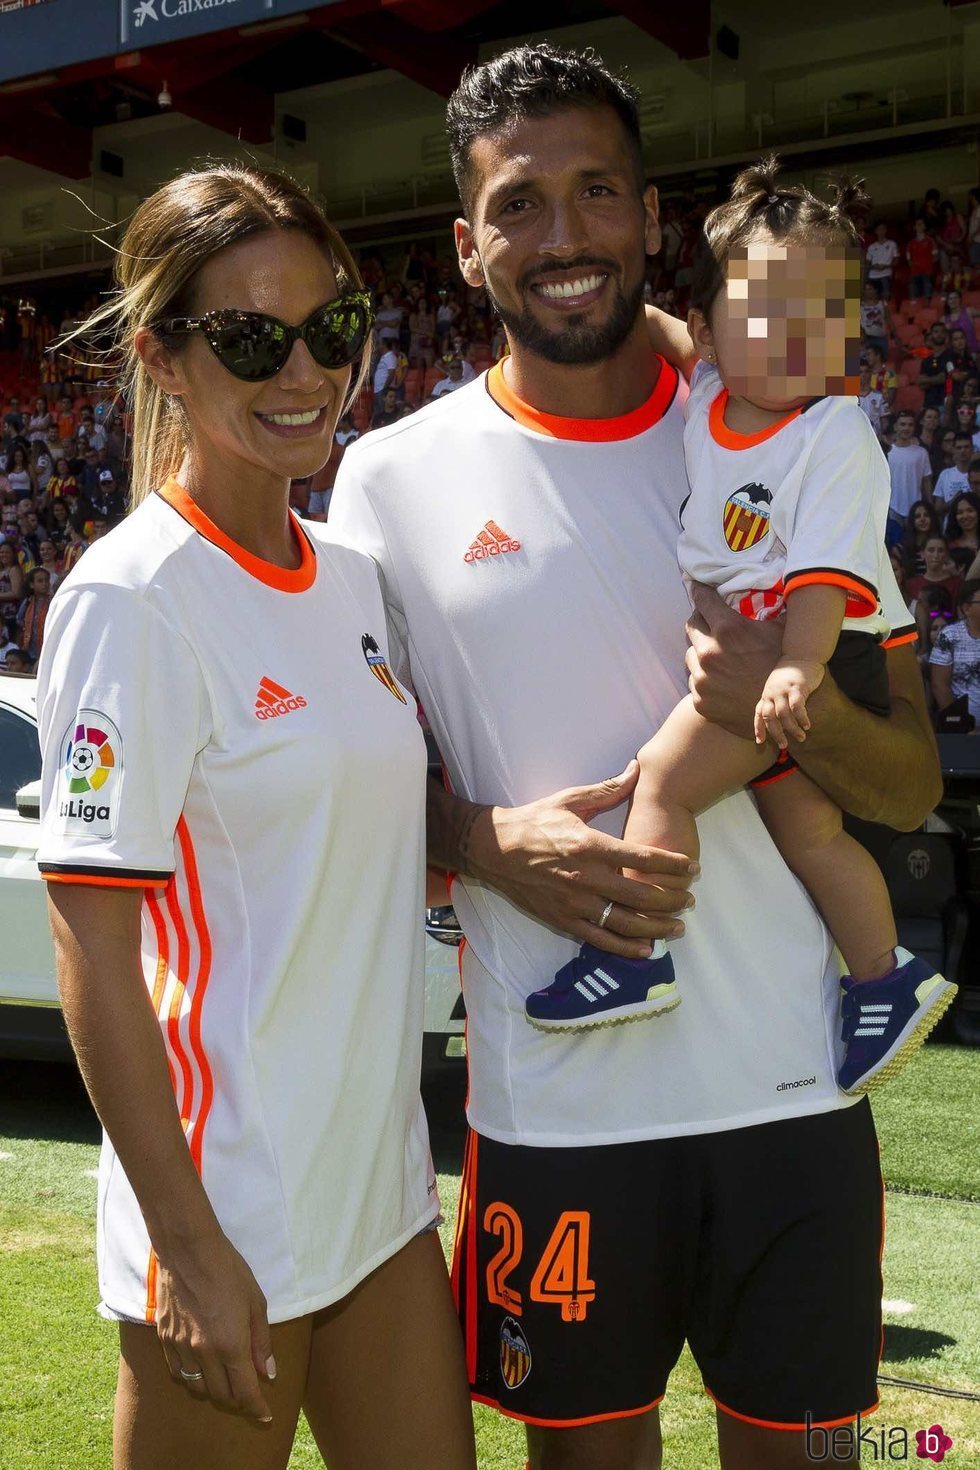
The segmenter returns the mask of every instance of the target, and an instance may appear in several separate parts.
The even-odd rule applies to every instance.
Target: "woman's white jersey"
[[[85,554],[54,600],[46,629],[38,696],[44,767],[39,865],[46,880],[143,889],[142,958],[148,998],[157,1016],[188,1146],[222,1227],[254,1272],[275,1322],[298,1317],[339,1299],[436,1216],[438,1204],[418,1088],[423,1020],[423,803],[425,752],[414,704],[396,684],[386,661],[385,617],[375,567],[368,558],[325,541],[319,528],[296,529],[303,560],[296,571],[282,571],[235,546],[173,481]],[[156,1264],[137,1201],[108,1140],[104,1141],[99,1180],[98,1249],[101,1292],[109,1314],[154,1320]]]
[[[649,401],[620,419],[579,421],[538,413],[513,397],[500,366],[436,405],[361,439],[345,456],[331,508],[330,530],[373,556],[381,569],[396,675],[411,679],[436,735],[453,791],[470,800],[512,806],[620,772],[686,692],[684,625],[690,606],[677,563],[678,513],[688,493],[683,444],[685,387],[664,363]],[[685,937],[671,946],[683,1003],[668,1016],[582,1035],[548,1034],[529,1026],[522,1011],[527,993],[546,984],[579,947],[476,881],[457,879],[451,892],[467,941],[462,963],[470,1073],[469,1122],[478,1132],[507,1143],[570,1146],[720,1130],[845,1106],[836,1086],[839,970],[831,940],[804,890],[782,862],[748,794],[738,793],[699,818],[703,872]],[[620,807],[594,823],[620,836],[626,811]]]
[[[683,531],[677,547],[681,568],[691,580],[714,585],[730,605],[749,617],[762,619],[779,615],[793,590],[813,584],[835,584],[847,593],[843,627],[885,638],[892,627],[879,602],[879,588],[887,594],[892,578],[884,539],[891,485],[887,463],[871,425],[854,398],[825,397],[753,434],[738,433],[724,423],[728,396],[716,370],[701,363],[696,371],[687,407],[685,451],[691,493],[681,512]],[[903,604],[891,611],[907,624]]]

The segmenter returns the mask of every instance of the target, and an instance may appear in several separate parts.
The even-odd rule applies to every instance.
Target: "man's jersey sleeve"
[[[873,616],[878,610],[880,568],[890,490],[888,467],[869,422],[856,403],[848,403],[824,416],[813,439],[796,496],[777,495],[774,507],[776,530],[787,549],[784,582],[785,596],[806,585],[827,584],[842,587],[847,595],[846,618]]]
[[[360,471],[361,453],[356,450],[345,455],[338,473],[331,501],[328,522],[330,537],[373,558],[378,571],[387,622],[389,662],[398,682],[414,692],[410,666],[407,622],[399,593],[397,576],[380,520],[364,484]]]
[[[139,593],[117,586],[65,588],[53,601],[47,622],[38,683],[38,709],[42,762],[41,830],[37,861],[45,880],[140,888],[165,886],[175,867],[174,840],[196,757],[210,736],[210,703],[200,667],[188,644]]]

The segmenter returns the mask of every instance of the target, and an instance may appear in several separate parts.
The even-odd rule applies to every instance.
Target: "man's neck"
[[[640,407],[650,396],[659,375],[660,363],[651,346],[643,319],[638,319],[637,325],[621,348],[611,357],[595,364],[575,365],[553,363],[515,344],[502,369],[509,388],[521,400],[541,412],[570,418],[599,419],[620,417]]]

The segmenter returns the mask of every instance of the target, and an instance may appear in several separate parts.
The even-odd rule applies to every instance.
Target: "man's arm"
[[[944,710],[953,702],[952,679],[952,664],[946,665],[930,664],[930,677],[931,691],[939,710]]]
[[[915,830],[941,798],[942,784],[935,742],[927,713],[918,662],[910,643],[887,652],[892,709],[884,718],[859,707],[842,694],[829,673],[807,704],[812,726],[803,742],[794,742],[792,752],[801,768],[847,813],[905,831]],[[752,738],[754,708],[769,673],[781,653],[782,633],[777,624],[753,622],[730,609],[712,588],[695,587],[695,611],[688,625],[690,644],[687,657],[690,687],[698,712],[743,738]]]
[[[634,787],[639,769],[635,760],[620,775],[592,786],[574,787],[517,808],[480,805],[454,796],[433,780],[429,782],[426,815],[429,866],[460,874],[493,887],[521,909],[553,928],[614,954],[635,958],[649,957],[652,939],[678,937],[685,927],[674,917],[695,902],[687,890],[699,867],[685,856],[625,843],[587,825],[593,816],[622,804]],[[624,878],[623,867],[650,875],[647,882]],[[604,927],[597,924],[608,903],[613,905]]]

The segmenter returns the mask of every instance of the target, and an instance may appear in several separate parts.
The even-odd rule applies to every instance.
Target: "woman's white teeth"
[[[605,278],[601,275],[594,275],[570,281],[540,284],[537,288],[541,294],[550,299],[563,299],[579,297],[597,289]]]
[[[261,416],[271,422],[281,426],[307,426],[312,424],[320,417],[321,409],[312,409],[303,413],[280,414],[266,414]]]

